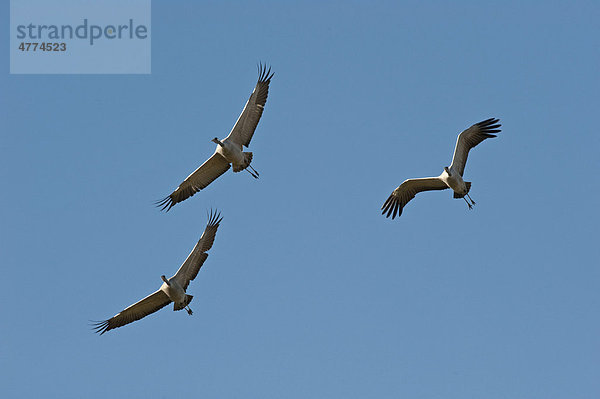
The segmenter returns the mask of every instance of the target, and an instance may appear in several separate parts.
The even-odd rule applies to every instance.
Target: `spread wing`
[[[227,171],[230,167],[229,162],[221,155],[215,152],[210,158],[185,179],[173,193],[156,203],[158,207],[163,207],[160,209],[169,211],[174,205],[185,200],[206,187],[212,182]]]
[[[264,109],[267,99],[270,81],[274,74],[272,73],[270,67],[267,71],[266,66],[259,64],[259,76],[258,81],[250,97],[237,121],[226,140],[232,141],[238,144],[248,147]]]
[[[451,170],[457,172],[462,176],[465,168],[469,151],[483,141],[488,138],[496,137],[495,133],[501,132],[500,128],[499,119],[495,118],[491,118],[475,124],[470,127],[459,134],[456,145],[451,166],[450,167]]]
[[[216,234],[217,230],[222,219],[219,213],[211,211],[208,223],[201,237],[192,251],[177,272],[173,277],[186,290],[190,281],[195,279],[201,267],[208,256],[206,252],[212,247]]]
[[[417,193],[424,191],[441,190],[448,188],[448,187],[442,180],[437,177],[430,177],[428,178],[410,179],[406,180],[399,186],[395,189],[382,206],[382,215],[387,213],[386,218],[391,216],[393,220],[397,216],[395,215],[401,216],[403,207],[418,194]]]
[[[167,295],[163,291],[159,290],[148,296],[136,303],[128,307],[116,315],[109,319],[104,321],[94,322],[93,324],[95,332],[102,334],[112,329],[120,327],[138,320],[146,316],[155,312],[169,304],[171,301]]]

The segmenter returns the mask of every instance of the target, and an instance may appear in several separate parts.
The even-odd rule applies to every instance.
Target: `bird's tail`
[[[470,190],[471,186],[471,182],[465,182],[466,187],[467,191],[466,193],[468,194]],[[455,192],[453,198],[457,199],[465,197],[463,196],[465,195],[461,195]]]
[[[233,172],[237,172],[241,171],[245,169],[249,166],[251,162],[253,157],[253,153],[251,152],[243,152],[244,158],[243,162],[239,164],[233,165]]]
[[[176,311],[184,309],[192,300],[194,296],[186,294],[185,300],[184,302],[179,304],[175,303],[174,302],[174,306],[173,310]]]

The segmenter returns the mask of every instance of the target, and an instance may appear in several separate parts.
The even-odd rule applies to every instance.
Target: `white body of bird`
[[[160,276],[164,281],[160,288],[161,291],[165,293],[174,304],[174,308],[181,309],[188,305],[191,300],[186,301],[186,294],[185,290],[178,282],[174,277],[167,280],[165,276]]]
[[[468,188],[466,183],[460,175],[453,171],[449,169],[450,173],[445,169],[439,177],[440,181],[441,180],[458,195],[461,197],[465,196],[468,192]]]
[[[252,159],[252,152],[242,152],[242,146],[226,138],[221,141],[216,138],[212,141],[218,144],[215,153],[221,155],[228,162],[232,164],[233,170],[234,172],[238,172],[245,169],[249,166]]]
[[[218,153],[224,157],[228,161],[233,164],[242,164],[244,160],[244,157],[241,146],[235,144],[226,139],[225,138],[222,142],[223,145],[218,145],[216,151]]]

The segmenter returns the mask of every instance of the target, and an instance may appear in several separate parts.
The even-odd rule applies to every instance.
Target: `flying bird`
[[[463,198],[471,210],[475,203],[469,195],[471,183],[463,181],[463,175],[469,151],[487,138],[497,137],[494,133],[501,132],[498,118],[490,118],[473,125],[459,134],[450,167],[444,167],[444,170],[440,176],[434,177],[411,179],[405,180],[400,186],[395,189],[382,206],[382,214],[394,218],[401,215],[404,206],[420,192],[436,190],[444,190],[450,187],[454,192],[454,198]]]
[[[129,324],[157,311],[173,302],[175,311],[186,309],[189,315],[193,313],[189,306],[193,296],[186,293],[189,284],[197,275],[208,256],[207,252],[212,247],[218,227],[222,219],[219,213],[211,211],[207,225],[201,237],[189,255],[174,276],[168,279],[163,274],[161,278],[163,283],[158,290],[107,320],[92,323],[95,331],[101,335],[110,330]]]
[[[260,63],[258,69],[258,81],[251,95],[229,135],[221,141],[216,137],[212,140],[217,146],[214,154],[182,182],[173,193],[156,203],[160,209],[169,211],[174,205],[185,200],[206,187],[233,166],[233,172],[247,171],[255,178],[259,177],[258,172],[250,165],[253,156],[252,152],[243,152],[243,146],[248,147],[264,110],[268,94],[270,81],[275,74]]]

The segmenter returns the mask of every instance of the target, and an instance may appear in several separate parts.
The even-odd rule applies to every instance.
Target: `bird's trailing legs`
[[[468,193],[466,195],[469,199],[471,201],[472,205],[475,205],[476,204],[472,199]]]
[[[188,314],[188,315],[192,315],[193,313],[190,307],[188,306],[185,307],[185,308]]]
[[[469,208],[469,209],[473,209],[473,205],[475,205],[475,203],[467,193],[463,198],[467,204]],[[467,201],[467,196],[471,202],[470,204],[468,200]]]
[[[255,178],[257,179],[259,178],[259,174],[251,165],[247,165],[249,166],[245,169]]]

